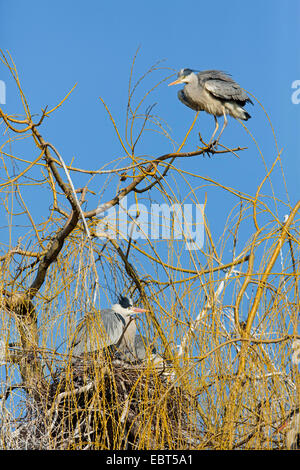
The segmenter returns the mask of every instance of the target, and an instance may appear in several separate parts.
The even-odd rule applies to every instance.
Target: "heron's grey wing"
[[[224,100],[235,101],[243,106],[247,102],[253,103],[243,89],[228,75],[223,72],[215,70],[207,70],[209,71],[200,72],[198,75],[199,84],[207,90],[216,97]]]
[[[98,319],[97,326],[99,334],[103,333],[103,327],[104,327],[107,337],[109,344],[106,344],[106,346],[117,343],[121,337],[126,326],[126,323],[123,317],[119,314],[115,312],[111,309],[105,309],[100,311],[102,318]]]
[[[70,350],[71,353],[76,356],[80,356],[84,351],[88,352],[89,350],[89,346],[88,341],[89,341],[87,333],[87,320],[85,316],[78,324],[75,331],[74,336],[73,336],[71,345]]]
[[[205,70],[207,71],[202,71],[197,74],[199,82],[204,83],[208,80],[217,79],[230,82],[234,82],[234,81],[230,75],[222,71],[218,70]]]
[[[105,309],[95,313],[86,315],[82,321],[79,324],[77,328],[73,339],[71,348],[73,355],[80,355],[85,352],[92,352],[103,349],[105,347],[109,346],[118,342],[122,334],[125,327],[125,320],[111,309]]]
[[[239,85],[234,82],[227,82],[220,80],[207,80],[204,86],[212,95],[223,100],[234,101],[243,106],[247,102],[252,102],[245,92],[245,91],[240,88]]]

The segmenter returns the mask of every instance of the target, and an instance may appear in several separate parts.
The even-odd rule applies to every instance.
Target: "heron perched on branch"
[[[114,304],[111,308],[98,311],[93,311],[88,313],[79,324],[76,330],[74,337],[72,341],[71,350],[73,356],[79,356],[85,353],[91,353],[102,350],[110,346],[114,346],[121,351],[127,349],[133,350],[136,331],[136,325],[134,315],[145,312],[147,310],[133,306],[132,301],[126,297],[120,296],[118,303]]]
[[[188,68],[179,70],[178,78],[173,82],[168,85],[185,84],[184,88],[178,92],[178,98],[182,103],[196,111],[205,111],[214,116],[215,122],[215,129],[208,144],[216,144],[219,140],[227,124],[227,114],[236,119],[247,120],[251,117],[249,113],[243,109],[247,102],[253,103],[242,88],[228,75],[222,71],[214,70],[210,70],[197,72]],[[217,116],[224,116],[224,124],[216,140],[213,140],[219,127]]]

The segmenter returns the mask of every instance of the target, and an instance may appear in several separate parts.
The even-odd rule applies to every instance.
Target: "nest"
[[[130,364],[115,360],[107,360],[79,360],[57,371],[41,404],[32,405],[29,412],[6,442],[5,448],[48,449],[105,449],[109,450],[126,449],[130,450],[145,449],[195,449],[200,441],[194,437],[200,434],[196,427],[195,402],[176,383],[165,371],[156,369],[149,364]]]

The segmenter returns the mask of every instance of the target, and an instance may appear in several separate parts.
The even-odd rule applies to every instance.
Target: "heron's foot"
[[[207,145],[207,153],[210,157],[210,153],[215,153],[215,152],[217,149],[218,144],[218,140],[216,139],[217,140],[210,141]]]
[[[204,141],[199,131],[198,136],[199,134],[199,139],[201,143],[205,148],[205,151],[209,157],[211,156],[210,154],[215,152],[217,148],[218,143],[218,139],[212,140],[211,139],[208,143],[204,142]]]

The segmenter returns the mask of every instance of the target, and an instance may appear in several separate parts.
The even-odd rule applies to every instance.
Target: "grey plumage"
[[[131,301],[125,297],[120,296],[119,303],[115,304],[110,308],[104,309],[99,311],[95,310],[86,314],[77,327],[71,344],[70,351],[72,357],[72,361],[76,362],[77,358],[85,354],[97,353],[102,352],[120,360],[133,363],[145,362],[149,361],[153,364],[155,368],[161,371],[165,370],[165,362],[163,358],[152,344],[148,344],[147,340],[144,336],[136,335],[136,324],[133,315],[147,311],[133,306]]]
[[[124,348],[122,352],[117,353],[117,357],[122,360],[131,361],[129,362],[142,361],[147,358],[147,355],[156,355],[157,351],[154,346],[147,343],[147,339],[143,336],[137,334],[134,339],[134,347],[133,349],[129,347]]]
[[[119,303],[115,304],[110,308],[98,311],[96,310],[87,313],[77,326],[70,349],[73,356],[79,356],[85,353],[91,353],[105,349],[111,346],[113,346],[121,350],[128,347],[133,348],[134,340],[136,332],[136,323],[133,314],[145,312],[144,309],[133,307],[132,302],[125,297],[120,296]]]
[[[114,345],[118,343],[125,328],[126,322],[122,316],[111,309],[104,309],[99,312],[88,313],[78,325],[72,344],[72,349],[73,355],[78,356],[85,352],[91,352],[98,351],[113,344]]]
[[[188,69],[181,69],[178,74],[178,79],[168,85],[173,85],[183,83],[185,84],[184,88],[178,92],[178,97],[181,102],[195,111],[205,111],[214,116],[216,125],[214,132],[209,142],[211,142],[216,133],[219,126],[217,116],[224,116],[224,125],[216,141],[218,141],[227,124],[227,119],[226,115],[228,114],[237,119],[247,120],[251,117],[249,113],[242,108],[248,103],[254,104],[244,90],[227,74],[221,71],[215,70],[209,70],[198,72]]]

